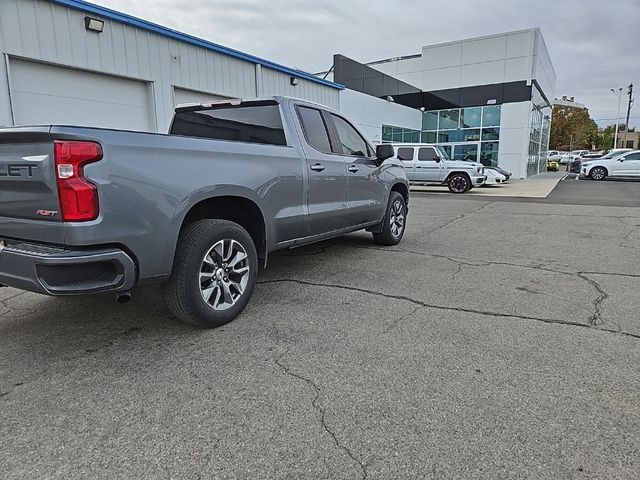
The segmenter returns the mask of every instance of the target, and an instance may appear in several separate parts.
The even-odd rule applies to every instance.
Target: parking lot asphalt
[[[625,206],[587,206],[469,199],[462,202],[450,195],[413,195],[407,232],[401,245],[386,248],[375,245],[368,234],[360,233],[272,256],[245,314],[218,330],[198,330],[170,318],[156,287],[137,290],[130,305],[117,305],[111,296],[56,299],[0,288],[0,477],[5,478],[353,479],[440,478],[538,479],[635,478],[640,470],[640,254],[640,208]]]

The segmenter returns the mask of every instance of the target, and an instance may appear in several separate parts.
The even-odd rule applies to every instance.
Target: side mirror
[[[379,166],[387,159],[393,157],[395,153],[392,145],[388,144],[381,144],[376,146],[376,165]]]
[[[439,163],[441,160],[442,159],[438,156],[434,156],[433,159],[436,163]]]

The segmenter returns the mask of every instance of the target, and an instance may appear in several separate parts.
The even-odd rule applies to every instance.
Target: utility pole
[[[622,91],[623,89],[624,88],[620,87],[617,92],[618,98],[618,103],[616,119],[615,131],[613,145],[613,149],[617,148],[618,133],[619,129],[620,111]],[[613,88],[609,90],[613,93],[616,94],[615,88],[614,90]]]
[[[629,125],[630,111],[634,100],[633,97],[633,84],[631,83],[628,87],[628,98],[629,96],[628,105],[626,119],[625,127],[625,131],[624,142],[622,146],[624,148],[626,148],[627,137]]]

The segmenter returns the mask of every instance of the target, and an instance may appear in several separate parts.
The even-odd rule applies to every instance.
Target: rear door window
[[[414,156],[414,148],[402,147],[403,148],[398,148],[397,153],[397,157],[399,160],[406,161],[412,161]]]
[[[320,151],[326,153],[331,153],[331,147],[328,132],[320,111],[316,109],[307,107],[299,106],[298,111],[304,134],[307,141],[311,146]]]

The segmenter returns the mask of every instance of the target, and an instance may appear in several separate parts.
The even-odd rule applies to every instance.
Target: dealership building
[[[335,55],[332,71],[326,76],[348,88],[340,95],[341,110],[352,117],[374,142],[419,142],[441,144],[452,158],[479,161],[486,165],[498,165],[513,172],[516,177],[523,178],[544,171],[556,77],[542,34],[538,28],[433,45],[424,46],[420,54],[393,58],[363,64],[341,55]]]
[[[175,105],[183,103],[203,103],[233,98],[253,98],[274,95],[285,95],[307,99],[345,112],[373,142],[414,142],[439,143],[454,158],[479,161],[511,170],[516,178],[524,178],[544,170],[556,76],[539,28],[422,47],[421,53],[363,64],[342,55],[335,55],[331,71],[315,75],[285,66],[81,0],[1,0],[0,15],[0,125],[64,123],[155,132],[167,132]]]

